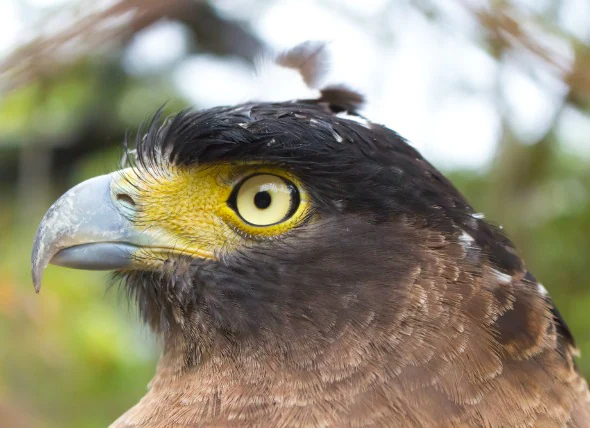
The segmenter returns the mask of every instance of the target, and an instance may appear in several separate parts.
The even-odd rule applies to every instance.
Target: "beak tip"
[[[33,268],[32,273],[32,279],[34,288],[37,295],[40,291],[42,284],[42,273],[37,270],[38,269]]]
[[[46,265],[42,259],[40,252],[41,242],[42,242],[39,230],[35,239],[35,240],[31,257],[31,273],[33,285],[36,293],[39,294],[42,284],[42,278],[44,269],[44,265]]]

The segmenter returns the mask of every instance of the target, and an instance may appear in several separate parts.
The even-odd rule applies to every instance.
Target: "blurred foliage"
[[[63,191],[86,178],[117,169],[123,140],[166,101],[165,113],[175,112],[189,103],[169,81],[165,67],[156,73],[133,74],[124,65],[125,48],[136,33],[164,17],[181,22],[192,41],[185,55],[202,54],[238,56],[250,62],[265,46],[252,31],[204,1],[177,0],[166,2],[121,0],[59,34],[21,46],[0,65],[0,284],[0,426],[103,427],[141,398],[157,361],[157,346],[116,287],[105,293],[109,275],[49,267],[40,297],[34,294],[29,275],[30,249],[36,227],[46,209]],[[530,269],[545,284],[570,326],[585,357],[579,361],[581,370],[590,377],[590,182],[590,161],[570,152],[558,137],[559,114],[536,141],[520,141],[510,127],[507,108],[502,117],[502,136],[495,162],[488,170],[449,171],[451,179],[488,220],[502,224],[517,244]],[[590,49],[587,44],[555,28],[555,12],[522,13],[511,2],[497,1],[493,9],[474,9],[469,2],[456,1],[480,26],[474,42],[502,63],[516,44],[544,60],[570,91],[562,102],[588,119],[590,107]],[[564,67],[560,52],[545,51],[525,30],[531,22],[541,22],[543,31],[568,43],[575,55],[572,67]],[[409,3],[437,26],[446,18],[433,1]],[[99,25],[109,13],[121,13],[139,9],[129,22],[108,27]],[[87,42],[63,59],[57,47],[70,45],[81,37]],[[383,2],[388,10],[400,6],[395,2]],[[386,40],[392,28],[385,28],[380,35]],[[528,55],[515,56],[527,66]]]

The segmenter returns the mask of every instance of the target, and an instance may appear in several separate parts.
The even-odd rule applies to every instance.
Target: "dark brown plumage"
[[[221,250],[211,259],[171,251],[159,264],[127,267],[118,275],[124,287],[137,301],[143,318],[163,341],[163,354],[146,396],[112,425],[116,427],[223,426],[324,426],[473,427],[590,426],[590,391],[575,367],[576,348],[569,330],[544,289],[526,269],[509,239],[475,212],[453,186],[398,135],[359,116],[354,109],[361,102],[357,94],[332,87],[321,99],[281,103],[255,103],[180,114],[160,127],[156,119],[138,143],[137,175],[154,174],[166,189],[167,172],[178,168],[189,171],[226,165],[245,170],[255,165],[276,168],[299,180],[312,208],[293,228],[270,239],[237,231],[233,250]],[[175,214],[183,205],[179,191],[163,193],[159,203],[170,207],[170,218],[150,219],[149,227],[178,219]],[[133,215],[138,216],[148,208],[130,192]]]

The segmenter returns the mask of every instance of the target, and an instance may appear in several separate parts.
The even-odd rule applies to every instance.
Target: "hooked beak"
[[[113,190],[113,183],[121,177],[121,171],[93,178],[74,187],[58,199],[50,208],[42,220],[35,236],[32,255],[32,276],[35,289],[39,293],[44,269],[50,264],[79,269],[96,270],[117,270],[131,268],[135,265],[133,256],[141,247],[153,245],[154,238],[151,234],[139,231],[133,226],[134,202],[130,196]]]

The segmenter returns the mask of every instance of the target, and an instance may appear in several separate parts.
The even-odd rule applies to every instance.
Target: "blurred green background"
[[[503,225],[518,246],[529,267],[550,292],[572,330],[582,351],[581,370],[590,377],[590,82],[590,4],[585,0],[491,1],[485,7],[473,1],[356,1],[200,0],[131,1],[14,0],[3,6],[0,32],[0,427],[104,427],[142,397],[157,361],[158,346],[124,298],[105,287],[107,274],[48,267],[41,295],[34,294],[29,273],[30,248],[37,225],[50,204],[68,188],[89,177],[118,169],[122,142],[163,103],[167,114],[189,105],[199,108],[244,101],[258,84],[263,96],[285,100],[286,82],[256,84],[252,76],[257,57],[267,51],[288,47],[310,38],[334,41],[336,78],[368,94],[367,117],[398,130],[448,175],[491,222]]]

